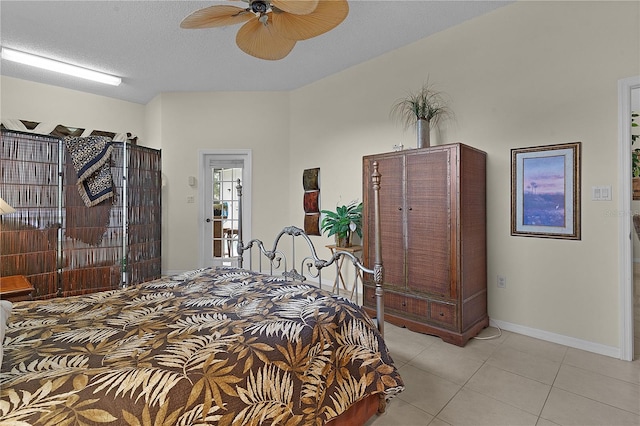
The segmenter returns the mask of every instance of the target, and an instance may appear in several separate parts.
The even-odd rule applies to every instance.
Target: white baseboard
[[[539,339],[590,352],[615,358],[621,359],[621,354],[619,348],[604,345],[571,337],[549,332],[503,321],[490,319],[490,325],[497,326],[502,329],[508,331]]]

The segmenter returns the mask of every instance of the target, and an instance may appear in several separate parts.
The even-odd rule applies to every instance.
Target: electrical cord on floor
[[[484,337],[479,337],[477,336],[473,337],[474,339],[481,340],[488,340],[495,339],[501,337],[502,333],[502,332],[501,328],[497,325],[492,326],[498,329],[498,334],[493,335]]]

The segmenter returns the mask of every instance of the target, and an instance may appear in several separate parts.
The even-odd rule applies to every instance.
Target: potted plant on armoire
[[[398,99],[393,105],[391,111],[391,116],[401,123],[402,123],[405,129],[416,126],[417,138],[417,148],[430,147],[430,132],[433,126],[437,126],[440,121],[453,115],[447,104],[444,93],[438,90],[431,84],[427,82],[418,91],[409,93],[406,97]]]

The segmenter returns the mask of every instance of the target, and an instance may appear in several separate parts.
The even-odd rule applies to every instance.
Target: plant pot
[[[350,236],[344,237],[338,237],[336,234],[335,238],[335,242],[337,247],[340,248],[346,248],[351,247],[351,240]]]
[[[423,118],[418,119],[416,124],[417,130],[417,148],[422,148],[430,146],[430,125],[429,121]]]
[[[633,199],[634,200],[640,200],[640,177],[636,177],[632,179]]]

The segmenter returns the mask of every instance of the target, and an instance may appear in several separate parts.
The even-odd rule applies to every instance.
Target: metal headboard
[[[268,260],[269,273],[273,275],[276,270],[283,270],[282,275],[289,279],[299,281],[304,281],[308,278],[304,274],[305,267],[309,277],[321,279],[321,270],[336,263],[343,257],[348,259],[356,268],[364,273],[373,275],[375,286],[377,323],[379,331],[384,335],[384,294],[382,286],[383,278],[383,269],[381,253],[381,239],[379,193],[381,176],[378,170],[378,162],[373,162],[372,184],[374,207],[374,235],[375,253],[373,269],[367,268],[354,254],[337,249],[330,258],[325,260],[318,257],[315,247],[307,234],[301,229],[295,226],[287,226],[276,236],[271,250],[267,250],[263,242],[258,239],[253,239],[245,245],[243,241],[242,226],[242,186],[239,178],[236,186],[239,202],[238,239],[237,249],[239,268],[243,267],[244,255],[245,251],[249,253],[249,269],[253,268],[250,248],[256,246],[259,250],[258,270],[262,270],[262,257]],[[304,257],[300,263],[300,270],[296,269],[296,253],[295,244],[296,238],[301,239],[307,243],[310,255]],[[284,235],[292,236],[292,267],[289,268],[286,255],[278,246]]]

